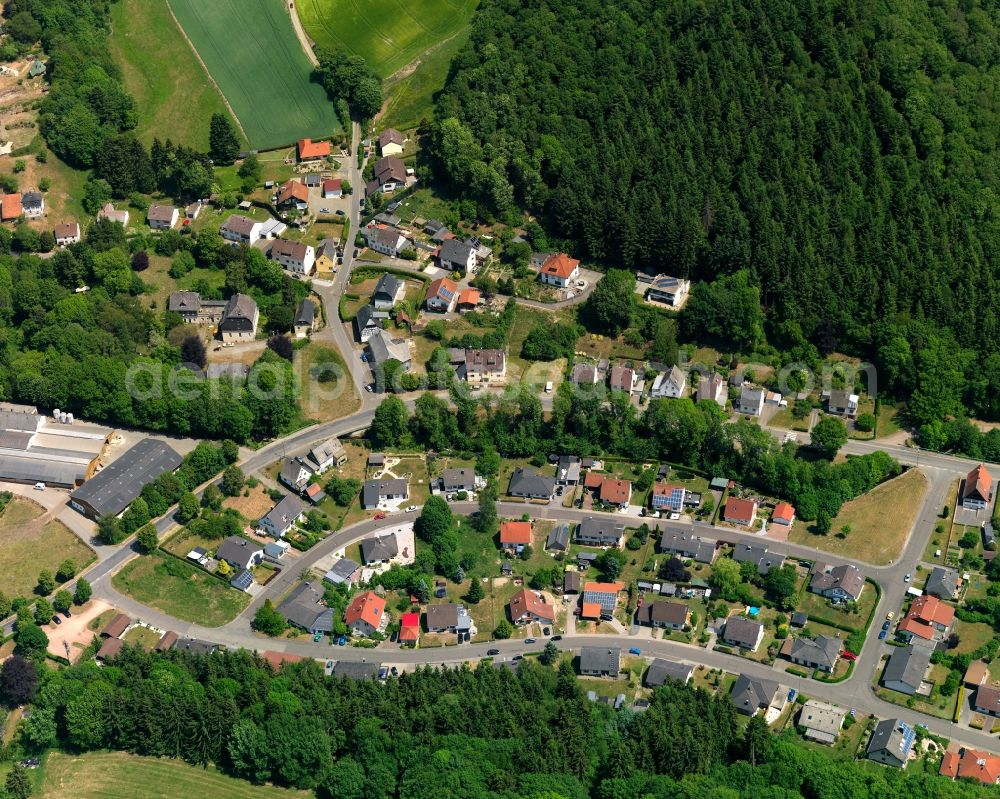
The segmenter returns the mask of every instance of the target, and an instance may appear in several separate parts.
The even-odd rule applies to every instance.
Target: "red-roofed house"
[[[470,288],[466,288],[459,293],[457,305],[457,310],[461,311],[471,311],[477,308],[481,300],[481,293],[479,289]]]
[[[631,495],[631,484],[629,480],[609,479],[604,479],[601,484],[599,494],[600,501],[619,508],[623,508],[628,506]]]
[[[420,625],[420,620],[419,613],[415,612],[410,612],[401,614],[401,625],[399,635],[399,643],[415,646],[419,642]]]
[[[593,619],[598,620],[601,616],[601,604],[596,603],[583,602],[581,609],[581,618],[586,619]]]
[[[385,613],[385,600],[377,595],[372,591],[367,591],[354,597],[345,612],[345,622],[357,635],[370,636],[385,629],[389,618]]]
[[[297,145],[298,149],[298,159],[302,162],[320,160],[327,157],[331,154],[331,146],[329,141],[324,141],[314,142],[309,138],[305,138],[298,141]]]
[[[795,508],[787,502],[782,501],[776,504],[770,520],[774,523],[790,526],[794,522],[795,514]]]
[[[991,753],[962,747],[956,752],[946,752],[943,758],[939,773],[952,779],[965,778],[976,780],[985,785],[993,785],[1000,784],[1000,757]]]
[[[20,194],[5,194],[0,201],[0,218],[4,221],[14,220],[22,215],[22,208]]]
[[[606,474],[590,471],[589,470],[584,479],[584,487],[591,490],[595,489],[599,489],[607,476]]]
[[[324,179],[321,185],[323,199],[334,199],[339,198],[343,195],[342,187],[342,183],[341,179]]]
[[[540,267],[540,277],[542,282],[565,288],[579,275],[579,260],[574,259],[564,253],[558,253],[549,256]]]
[[[962,504],[964,508],[979,510],[987,508],[992,498],[992,477],[981,463],[967,475],[962,493]]]
[[[531,544],[532,527],[530,522],[518,521],[507,521],[500,524],[500,539],[501,547],[506,551],[515,554],[522,552],[525,546]]]
[[[550,624],[554,622],[554,609],[538,594],[527,589],[522,589],[513,596],[508,605],[511,621],[515,624],[520,625],[538,621]]]
[[[942,639],[947,636],[954,622],[955,614],[954,609],[934,596],[925,594],[915,599],[902,623],[898,626],[898,631],[906,640],[910,640],[914,636],[927,640]]]
[[[735,524],[750,525],[755,519],[758,506],[756,500],[751,500],[729,497],[726,503],[724,513],[724,520]]]
[[[308,203],[308,188],[301,182],[296,180],[290,179],[279,188],[277,196],[277,205],[281,207],[296,206],[302,203]]]
[[[443,277],[437,279],[430,283],[425,296],[425,305],[428,311],[446,313],[454,310],[457,297],[457,284],[449,278]]]

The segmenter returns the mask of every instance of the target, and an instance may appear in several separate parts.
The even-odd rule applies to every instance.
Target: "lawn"
[[[789,541],[804,544],[826,551],[878,565],[886,565],[899,556],[907,536],[913,524],[927,488],[927,480],[919,469],[913,468],[900,476],[886,482],[864,495],[846,503],[832,523],[830,535],[823,536],[810,532],[806,524],[796,524],[791,530]],[[844,525],[850,525],[851,531],[845,535],[840,533]]]
[[[809,420],[809,416],[799,419],[794,416],[790,407],[785,407],[779,409],[771,418],[769,424],[774,427],[804,432],[808,431]]]
[[[476,0],[375,0],[369,3],[357,3],[352,0],[299,0],[296,6],[304,27],[311,39],[321,46],[339,48],[363,57],[371,68],[382,77],[389,77],[431,48],[463,31],[474,13],[477,4]]]
[[[410,129],[418,126],[422,119],[433,119],[433,96],[443,88],[451,62],[468,40],[468,30],[463,30],[440,44],[432,51],[421,54],[419,66],[410,74],[401,77],[385,86],[388,99],[382,119],[386,125],[402,130]]]
[[[215,113],[229,114],[222,97],[210,80],[172,17],[166,0],[122,0],[111,7],[112,31],[109,44],[112,57],[121,70],[125,87],[135,99],[138,116],[136,135],[147,147],[155,136],[203,151],[207,147],[210,117]]]
[[[957,698],[955,694],[946,697],[941,695],[938,689],[945,680],[948,674],[948,668],[941,664],[936,664],[931,667],[927,680],[935,685],[929,697],[919,696],[908,696],[902,693],[884,688],[879,684],[874,691],[879,698],[900,706],[908,707],[919,712],[945,719],[951,719],[955,708]],[[881,681],[884,663],[876,671],[876,679]]]
[[[876,601],[876,592],[873,586],[866,583],[859,600],[856,604],[856,612],[851,613],[844,607],[830,603],[827,599],[817,594],[806,591],[802,593],[801,598],[797,603],[796,610],[804,612],[812,619],[830,621],[859,630],[863,628]]]
[[[191,565],[162,555],[157,554],[136,558],[114,575],[112,582],[116,589],[140,602],[182,620],[193,622],[209,627],[221,626],[235,618],[249,603],[251,596],[231,588],[220,580]]]
[[[972,653],[990,641],[994,636],[993,628],[988,624],[982,623],[973,623],[956,620],[954,631],[959,637],[959,645],[954,649],[955,654]]]
[[[208,70],[237,115],[251,144],[258,149],[270,149],[287,145],[302,137],[325,138],[340,130],[340,125],[332,104],[321,87],[310,79],[312,68],[296,37],[284,5],[273,0],[218,0],[210,4],[199,0],[172,0],[171,8]]]
[[[361,405],[359,390],[354,387],[351,377],[341,356],[335,349],[312,341],[303,349],[296,353],[296,365],[302,380],[302,393],[300,404],[304,415],[319,422],[325,422],[344,417],[356,411]],[[318,369],[317,375],[327,373],[334,375],[334,379],[321,382],[312,376],[314,368]]]
[[[123,639],[127,644],[138,646],[149,652],[157,644],[162,636],[148,627],[136,626],[127,632]]]
[[[271,786],[259,786],[221,774],[212,767],[196,767],[175,759],[143,757],[119,752],[93,752],[78,756],[52,752],[45,759],[39,789],[34,794],[42,799],[56,799],[70,795],[77,799],[103,799],[112,795],[118,799],[173,799],[177,797],[211,796],[215,799],[271,799],[313,796],[311,792],[290,790]]]
[[[34,590],[40,570],[48,570],[54,573],[65,559],[72,559],[80,571],[95,559],[94,552],[61,522],[54,519],[42,524],[38,520],[43,514],[42,508],[30,500],[14,497],[0,515],[0,538],[5,544],[0,550],[0,590],[9,597],[30,596]]]

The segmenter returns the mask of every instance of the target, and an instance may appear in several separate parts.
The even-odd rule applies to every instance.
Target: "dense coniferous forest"
[[[315,789],[317,796],[332,799],[628,799],[633,797],[719,799],[841,798],[961,799],[986,795],[989,789],[947,781],[914,768],[908,772],[843,762],[773,737],[759,718],[746,728],[728,700],[674,684],[658,689],[647,712],[617,711],[587,700],[568,662],[555,669],[525,661],[516,673],[484,663],[475,669],[423,670],[381,682],[326,679],[314,660],[288,666],[279,674],[246,650],[197,658],[182,653],[146,654],[128,647],[112,666],[83,665],[44,673],[20,742],[28,753],[59,744],[72,751],[119,749],[148,755],[179,757],[197,765],[211,763],[243,779]]]
[[[945,349],[956,342],[978,353],[1000,347],[1000,293],[994,271],[1000,249],[997,80],[1000,75],[1000,9],[991,0],[857,0],[850,2],[779,0],[612,0],[484,0],[438,105],[431,157],[437,177],[479,204],[480,215],[514,219],[515,208],[526,207],[578,255],[605,263],[707,280],[748,268],[772,319],[799,323],[809,339],[826,323],[871,355],[898,336],[911,343],[907,369],[920,369],[916,352],[940,332]],[[918,423],[966,404],[982,416],[996,415],[991,403],[962,393],[963,358],[957,358],[957,405],[920,411]],[[894,372],[903,396],[914,390],[916,381]]]

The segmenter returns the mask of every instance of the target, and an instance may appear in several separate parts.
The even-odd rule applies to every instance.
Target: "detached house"
[[[250,569],[260,564],[263,560],[264,550],[262,546],[243,537],[234,535],[224,539],[217,549],[216,556],[218,560],[224,561],[237,571]]]
[[[981,463],[967,475],[962,490],[962,504],[965,509],[980,510],[987,508],[992,500],[993,493],[991,476]]]
[[[682,532],[674,529],[669,529],[664,531],[660,541],[660,548],[662,552],[703,563],[713,563],[717,553],[716,542],[712,540],[706,540],[686,532]]]
[[[366,185],[366,192],[370,195],[380,191],[384,193],[390,193],[406,185],[406,169],[402,160],[394,156],[384,156],[377,161],[374,166],[374,178]]]
[[[249,295],[241,294],[234,294],[226,303],[219,326],[219,332],[223,342],[251,341],[255,339],[259,317],[259,311],[256,303]]]
[[[324,592],[321,586],[308,582],[303,582],[296,586],[288,596],[281,603],[277,605],[276,610],[291,624],[311,634],[332,632],[333,627],[333,610],[325,606],[324,597]]]
[[[557,464],[556,481],[558,485],[567,486],[574,486],[579,484],[581,473],[581,462],[579,457],[565,455],[560,457]]]
[[[290,179],[283,184],[279,188],[276,199],[276,204],[278,208],[304,210],[308,208],[308,187],[301,182],[293,179]]]
[[[790,526],[794,523],[795,515],[795,508],[788,502],[781,501],[777,503],[771,517],[771,523],[778,524],[785,526]]]
[[[662,628],[676,630],[682,630],[690,621],[690,611],[688,607],[681,603],[657,600],[644,604],[639,610],[638,616],[640,623],[655,628]]]
[[[654,380],[650,394],[651,399],[666,398],[677,398],[682,396],[686,387],[687,381],[686,376],[675,364],[668,373],[664,373],[658,374]]]
[[[301,162],[306,162],[322,160],[331,154],[331,146],[329,141],[319,141],[315,142],[308,138],[302,138],[297,143],[298,160]]]
[[[858,601],[863,591],[865,580],[864,574],[854,564],[849,564],[833,567],[821,564],[817,564],[809,585],[809,591],[816,593],[837,602]]]
[[[528,589],[522,589],[513,596],[508,604],[508,608],[511,621],[516,625],[522,625],[537,622],[544,624],[553,624],[555,617],[555,612],[553,607],[547,603],[541,595]]]
[[[614,479],[606,477],[602,481],[598,493],[598,497],[601,502],[616,508],[623,509],[627,507],[631,498],[631,482],[627,480]]]
[[[367,343],[372,336],[377,331],[382,331],[382,322],[389,319],[389,312],[377,309],[372,305],[367,305],[361,307],[356,313],[354,321],[355,334],[361,343]]]
[[[401,300],[405,287],[404,281],[387,272],[379,278],[372,296],[372,304],[376,310],[391,310],[394,305]]]
[[[963,746],[956,752],[946,752],[941,763],[939,774],[955,779],[965,779],[977,781],[983,785],[995,785],[1000,784],[1000,757],[990,752],[975,750]]]
[[[722,637],[724,642],[750,651],[756,651],[764,637],[764,628],[761,623],[741,616],[732,616],[727,619]]]
[[[511,554],[519,554],[531,543],[532,527],[531,522],[517,521],[505,521],[500,524],[500,543],[503,550]]]
[[[147,222],[150,228],[163,230],[167,229],[171,229],[176,225],[179,218],[179,213],[178,209],[172,206],[154,204],[149,206],[147,213]]]
[[[271,258],[293,273],[303,275],[311,275],[314,269],[315,255],[314,248],[302,242],[283,240],[278,240],[272,245],[270,253]]]
[[[506,377],[506,359],[505,352],[500,349],[465,349],[464,376],[468,383],[502,383]]]
[[[392,128],[388,128],[381,133],[378,138],[380,152],[382,156],[398,155],[403,153],[404,147],[404,138],[401,132]]]
[[[312,332],[315,326],[315,315],[316,307],[314,303],[308,299],[303,299],[297,307],[293,321],[293,334],[296,339],[305,339]]]
[[[828,412],[832,414],[853,418],[857,416],[859,400],[859,396],[850,392],[841,390],[835,390],[830,393],[828,401]]]
[[[577,386],[586,385],[590,386],[595,385],[599,382],[600,374],[595,364],[578,363],[573,366],[570,377],[570,382]]]
[[[744,384],[741,388],[741,392],[737,409],[738,413],[758,416],[762,415],[766,392],[763,388],[752,386],[748,384]]]
[[[928,641],[935,640],[944,640],[949,634],[954,623],[955,609],[931,595],[925,594],[915,599],[904,619],[898,626],[897,633],[906,640],[911,640],[915,637]]]
[[[294,491],[299,494],[304,490],[312,475],[312,471],[298,458],[284,458],[279,472],[279,480]]]
[[[262,223],[249,217],[234,214],[229,216],[220,228],[221,237],[235,246],[242,245],[251,246],[262,237]]]
[[[611,368],[610,377],[610,386],[611,390],[615,390],[622,391],[629,394],[634,390],[638,381],[638,377],[634,370],[630,368],[622,366],[615,366]]]
[[[959,577],[956,571],[937,566],[932,569],[925,585],[924,592],[939,599],[955,599],[959,591]]]
[[[43,216],[45,208],[44,197],[40,192],[33,191],[23,193],[21,199],[22,210],[25,217],[30,219],[39,218]]]
[[[617,678],[620,671],[620,648],[614,647],[592,647],[586,646],[581,648],[580,659],[580,672],[581,676]]]
[[[428,605],[425,612],[425,617],[428,633],[449,633],[460,634],[473,632],[473,622],[469,611],[462,605],[454,603]]]
[[[454,310],[457,296],[457,285],[451,279],[442,277],[435,280],[429,284],[425,297],[425,306],[428,311],[446,313]]]
[[[617,582],[613,583],[585,582],[583,586],[583,591],[581,599],[581,618],[598,619],[604,616],[611,616],[617,604],[619,594],[624,588],[623,584]]]
[[[539,273],[541,282],[566,289],[579,275],[579,260],[575,259],[564,253],[556,253],[548,256],[541,265]]]
[[[575,536],[576,543],[587,546],[610,547],[619,547],[624,535],[625,524],[605,517],[588,517],[578,524]]]
[[[789,659],[794,663],[829,673],[833,671],[840,657],[842,646],[841,639],[830,636],[820,635],[814,639],[804,638],[788,639],[791,641]]]
[[[362,233],[369,248],[377,252],[394,258],[399,256],[399,253],[409,245],[409,241],[400,230],[394,227],[377,223],[372,223],[363,229]]]
[[[377,508],[381,503],[404,500],[408,499],[408,485],[407,480],[399,478],[394,479],[368,480],[363,483],[361,503],[362,507],[366,509]]]
[[[473,492],[476,488],[476,478],[474,469],[470,468],[453,468],[444,470],[440,479],[441,490],[447,493],[462,491]]]
[[[385,600],[372,591],[366,591],[354,597],[345,610],[345,622],[355,635],[364,636],[370,636],[384,631],[388,623],[388,617],[385,612]]]
[[[681,486],[674,486],[661,482],[655,484],[653,488],[652,499],[652,508],[658,511],[679,512],[683,509],[686,492],[685,488]]]
[[[993,685],[987,685],[983,684],[978,687],[973,702],[974,709],[978,712],[993,716],[1000,716],[1000,688]]]
[[[882,675],[882,683],[886,688],[910,695],[915,695],[920,688],[929,667],[933,647],[925,644],[917,645],[912,644],[906,647],[894,647]]]
[[[508,495],[516,497],[550,500],[555,492],[555,478],[541,475],[534,469],[530,467],[517,467],[512,474],[508,489]]]
[[[743,525],[749,525],[754,522],[758,508],[757,500],[742,499],[731,496],[727,498],[723,517],[726,522]]]
[[[276,538],[280,538],[287,534],[302,516],[306,509],[305,504],[297,497],[293,495],[287,495],[272,508],[259,522],[259,528],[264,532]]]
[[[70,244],[77,243],[81,240],[80,228],[78,223],[74,221],[57,225],[54,230],[54,236],[57,246],[64,247]]]
[[[868,758],[882,764],[901,768],[905,767],[912,752],[917,733],[912,727],[901,720],[897,718],[878,721],[872,733],[866,750]]]
[[[341,466],[347,462],[348,458],[346,450],[337,438],[332,438],[310,450],[307,457],[314,466],[314,471],[319,475],[334,466]]]
[[[760,575],[766,575],[774,568],[780,568],[785,561],[781,555],[769,553],[767,545],[737,543],[734,547],[732,559],[739,563],[746,562],[754,563]]]
[[[664,303],[672,307],[678,307],[682,305],[690,289],[690,280],[663,275],[656,275],[646,292],[646,298],[652,301]]]
[[[360,548],[362,561],[366,565],[381,565],[388,564],[399,555],[398,540],[394,532],[386,535],[365,539],[361,543]]]
[[[438,258],[440,266],[450,272],[458,272],[463,276],[474,270],[477,264],[476,248],[466,242],[454,238],[444,241],[440,249]]]
[[[738,712],[752,716],[763,710],[767,719],[780,713],[785,704],[786,689],[774,681],[750,676],[741,673],[731,689],[730,700]]]
[[[123,227],[127,227],[130,215],[128,210],[116,210],[112,204],[109,202],[102,207],[97,216],[97,220],[106,219],[120,223]]]
[[[724,409],[728,399],[728,394],[725,380],[721,375],[713,372],[710,376],[700,377],[697,392],[697,399],[699,402],[704,401],[713,401]]]

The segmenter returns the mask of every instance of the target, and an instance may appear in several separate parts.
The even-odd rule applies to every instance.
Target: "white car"
[[[418,510],[418,506],[414,505],[412,505],[405,508],[405,512],[408,513],[414,512]]]
[[[37,490],[42,490],[42,491],[46,489],[46,484],[43,482],[36,482],[34,485],[34,489]]]

